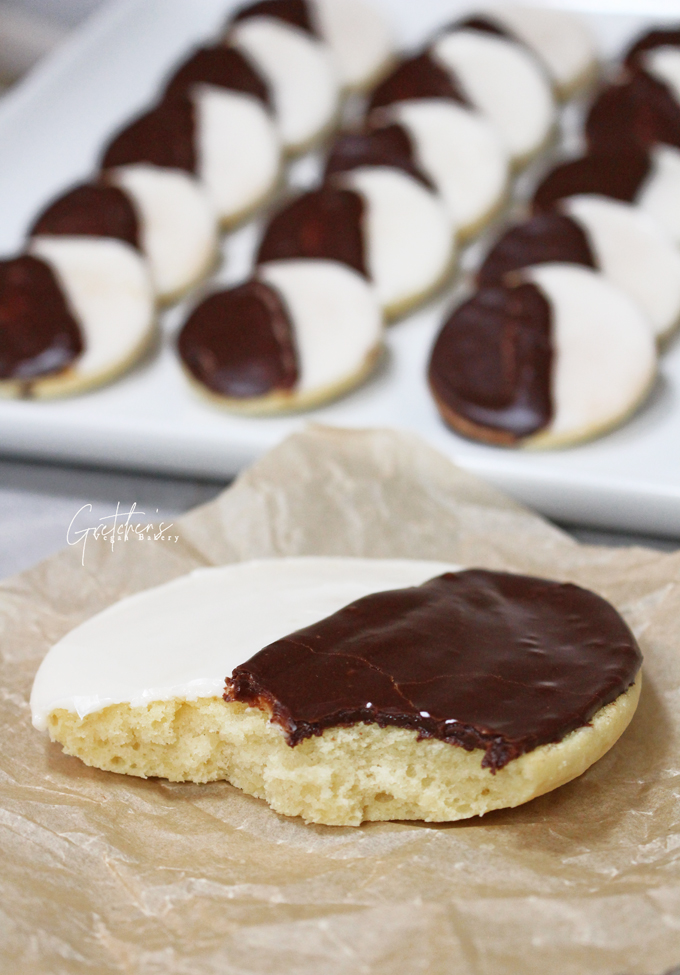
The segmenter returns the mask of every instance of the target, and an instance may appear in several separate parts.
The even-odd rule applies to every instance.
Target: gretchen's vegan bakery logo
[[[99,518],[96,524],[87,525],[87,514],[92,512],[92,504],[85,504],[76,512],[67,530],[67,542],[71,547],[82,543],[82,553],[81,564],[84,565],[86,546],[88,538],[103,539],[113,548],[118,542],[137,541],[153,541],[165,543],[176,544],[180,536],[172,531],[173,523],[166,524],[162,521],[158,524],[136,520],[145,516],[145,511],[138,511],[135,501],[127,512],[122,510],[119,502],[116,507],[116,512]]]

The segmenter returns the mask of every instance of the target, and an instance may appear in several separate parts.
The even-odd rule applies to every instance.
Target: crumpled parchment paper
[[[180,540],[172,545],[137,540],[112,547],[89,538],[84,566],[79,546],[66,550],[0,586],[0,829],[0,972],[27,975],[138,973],[142,975],[587,975],[658,975],[680,962],[680,554],[583,546],[451,463],[412,436],[389,431],[346,431],[313,426],[270,452],[216,500],[193,511],[175,525]],[[618,745],[579,779],[523,807],[456,824],[388,823],[349,828],[314,826],[282,817],[224,782],[200,786],[130,778],[88,768],[32,729],[28,701],[33,675],[49,645],[76,624],[122,596],[194,569],[255,556],[334,554],[431,558],[571,580],[596,590],[616,605],[636,632],[645,656],[645,679],[639,712]]]

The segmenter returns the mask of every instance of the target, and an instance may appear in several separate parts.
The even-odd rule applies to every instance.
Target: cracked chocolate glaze
[[[537,746],[561,740],[570,732],[587,724],[596,712],[626,691],[634,681],[643,659],[634,637],[617,612],[603,598],[577,586],[506,573],[478,569],[444,574],[420,586],[372,594],[353,603],[325,619],[276,641],[236,668],[226,683],[225,699],[242,701],[271,711],[273,721],[281,725],[291,746],[328,728],[361,722],[415,729],[421,738],[437,738],[467,750],[484,749],[482,765],[494,772]]]
[[[272,108],[272,100],[268,84],[241,52],[223,45],[198,48],[180,67],[171,77],[166,87],[164,99],[189,95],[193,86],[197,84],[205,84],[251,95],[268,107]]]
[[[465,435],[495,443],[510,445],[546,427],[553,416],[551,385],[552,359],[552,312],[548,300],[534,284],[524,283],[514,286],[497,286],[481,288],[473,297],[455,309],[440,331],[431,354],[428,373],[429,384],[442,417],[451,427]]]
[[[519,269],[546,262],[562,262],[575,263],[594,268],[596,264],[586,233],[576,221],[566,215],[554,212],[538,214],[506,231],[488,253],[477,275],[478,283],[482,286],[501,284],[508,273]]]
[[[365,254],[362,224],[364,212],[364,202],[362,197],[354,191],[327,186],[320,189],[304,193],[274,216],[266,229],[258,251],[257,263],[290,258],[313,258],[339,261],[368,276]]]
[[[81,331],[69,308],[55,275],[47,263],[33,256],[25,255],[17,258],[0,262],[0,379],[26,381],[26,396],[31,394],[31,380],[63,371],[83,352],[84,344]]]
[[[624,64],[631,69],[639,65],[643,54],[648,51],[661,46],[669,46],[680,47],[680,29],[669,28],[671,29],[654,29],[643,34],[632,44],[624,58]]]
[[[298,381],[298,366],[293,327],[284,304],[277,291],[261,281],[251,279],[239,287],[213,294],[198,305],[190,315],[179,336],[178,349],[183,363],[196,380],[218,395],[233,398],[245,398],[263,396],[271,392],[292,390]]]
[[[298,28],[315,37],[318,35],[307,0],[259,0],[259,1],[244,7],[237,11],[231,19],[230,24],[257,17],[269,17],[280,20]]]
[[[345,133],[337,137],[331,148],[325,171],[326,178],[364,166],[387,166],[402,170],[432,191],[435,187],[428,176],[418,167],[412,139],[407,131],[400,124],[392,124],[383,127],[357,133]]]
[[[370,98],[368,107],[369,111],[401,101],[414,99],[437,98],[450,99],[466,106],[470,104],[462,88],[451,72],[440,66],[429,52],[426,51],[401,62],[374,90]]]
[[[139,250],[139,223],[136,211],[128,195],[118,187],[101,184],[83,184],[77,186],[50,203],[37,218],[29,232],[30,237],[38,235],[81,235],[121,239]]]
[[[646,150],[658,143],[680,146],[680,106],[670,88],[661,81],[644,72],[640,71],[627,80],[605,86],[600,92],[591,107],[586,121],[585,130],[589,153],[610,155],[616,153]]]
[[[194,174],[197,166],[197,157],[195,145],[195,109],[189,98],[176,96],[160,103],[150,111],[140,116],[115,135],[104,151],[102,169],[143,162],[166,168],[175,168]]]
[[[534,211],[542,211],[550,209],[560,200],[576,194],[599,194],[632,203],[652,167],[648,153],[630,146],[630,150],[610,155],[589,155],[558,165],[545,177],[536,190],[533,199]]]

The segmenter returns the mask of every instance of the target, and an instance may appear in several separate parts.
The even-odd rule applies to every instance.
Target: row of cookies
[[[677,216],[680,202],[680,31],[654,30],[633,42],[613,77],[596,94],[584,124],[588,154],[556,165],[542,180],[533,197],[533,215],[505,231],[491,247],[476,276],[477,292],[450,314],[438,336],[429,362],[429,384],[441,416],[454,430],[484,442],[510,445],[545,446],[574,443],[597,435],[624,421],[644,401],[656,378],[657,344],[663,344],[680,321],[680,257]]]

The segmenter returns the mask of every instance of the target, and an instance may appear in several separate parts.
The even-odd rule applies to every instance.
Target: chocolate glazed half
[[[340,261],[368,277],[362,228],[364,209],[363,197],[353,191],[326,186],[321,189],[305,193],[275,215],[268,225],[258,251],[257,263],[289,258],[313,258]]]
[[[617,612],[602,598],[577,586],[499,572],[470,570],[441,575],[417,587],[376,593],[356,601],[323,620],[273,643],[236,668],[226,684],[225,700],[237,700],[270,711],[273,720],[282,726],[291,747],[327,728],[362,722],[417,730],[419,738],[437,738],[467,750],[484,749],[483,766],[495,772],[515,758],[543,744],[562,740],[568,733],[587,724],[600,708],[623,694],[633,683],[643,659],[634,637]]]
[[[547,299],[534,284],[524,283],[514,286],[483,287],[469,300],[458,307],[445,323],[438,336],[431,355],[428,373],[430,387],[440,413],[447,424],[464,436],[494,444],[511,446],[547,427],[553,415],[551,380],[553,354],[551,309]]]
[[[258,17],[269,17],[280,20],[307,32],[313,36],[318,36],[311,14],[307,0],[259,0],[238,10],[231,19],[232,23]]]
[[[80,328],[69,309],[64,295],[54,273],[47,263],[33,256],[25,255],[14,259],[0,262],[0,380],[17,380],[24,384],[24,394],[30,397],[32,380],[60,373],[68,368],[83,351],[84,343]]]
[[[211,295],[194,309],[180,333],[178,344],[179,354],[185,366],[197,381],[219,396],[240,399],[265,396],[270,393],[292,391],[298,380],[298,366],[293,327],[284,304],[276,291],[261,281],[252,279],[239,287]]]
[[[162,102],[150,111],[140,116],[114,136],[104,151],[102,162],[102,169],[137,163],[148,163],[165,168],[175,168],[194,174],[197,166],[197,155],[195,145],[195,109],[189,97],[177,96]]]
[[[368,111],[401,101],[414,99],[437,98],[450,99],[467,106],[470,104],[461,86],[450,72],[439,65],[428,50],[401,62],[374,90],[369,100]]]
[[[327,181],[334,175],[365,166],[385,166],[400,169],[431,190],[436,189],[428,176],[418,166],[412,140],[408,132],[398,123],[363,132],[342,134],[336,138],[331,148],[326,166],[325,175]]]
[[[221,45],[197,49],[170,78],[165,90],[164,98],[175,98],[189,95],[194,85],[205,84],[252,95],[270,109],[272,105],[271,93],[266,81],[240,51]]]
[[[29,232],[30,237],[41,235],[65,235],[106,237],[120,239],[139,249],[139,223],[136,211],[128,195],[117,187],[99,183],[78,185],[50,203],[35,221]]]

